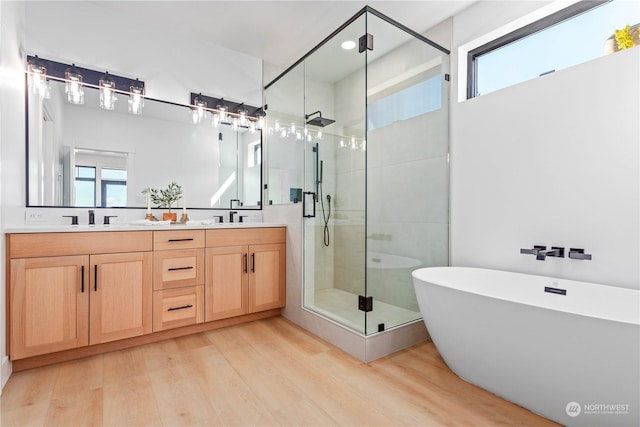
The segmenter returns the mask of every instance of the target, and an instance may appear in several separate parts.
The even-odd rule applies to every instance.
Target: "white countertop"
[[[204,223],[201,221],[193,221],[185,225],[180,223],[156,225],[152,223],[148,225],[130,224],[116,224],[104,225],[100,224],[92,225],[59,225],[55,224],[43,225],[26,225],[22,227],[11,227],[4,230],[6,234],[15,233],[39,233],[62,232],[96,232],[119,231],[149,231],[172,230],[197,229],[219,229],[242,228],[286,227],[286,224],[282,223],[246,222],[241,223],[237,222],[233,223]]]

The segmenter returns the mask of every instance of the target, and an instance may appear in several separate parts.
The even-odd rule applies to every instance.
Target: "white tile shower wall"
[[[452,138],[452,264],[509,270],[637,289],[640,285],[639,196],[639,139],[638,118],[640,114],[640,47],[600,58],[451,106],[455,133]],[[542,262],[530,256],[520,254],[518,250],[536,244],[583,248],[594,256],[592,261],[550,258]]]
[[[446,111],[439,110],[414,118],[397,122],[387,127],[371,131],[368,135],[367,208],[367,250],[385,254],[391,254],[420,260],[420,266],[448,265],[448,176]],[[418,311],[410,274],[412,269],[392,269],[383,271],[370,270],[367,279],[367,290],[375,299],[409,309]],[[374,237],[387,236],[383,239]]]

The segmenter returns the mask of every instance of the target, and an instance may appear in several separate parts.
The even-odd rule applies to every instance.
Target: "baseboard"
[[[0,395],[2,394],[2,390],[7,382],[12,372],[12,368],[11,363],[7,355],[2,358],[1,368],[1,372]]]
[[[366,342],[366,362],[372,361],[409,347],[421,342],[426,341],[431,339],[429,335],[424,322],[420,319],[379,333],[368,336]]]

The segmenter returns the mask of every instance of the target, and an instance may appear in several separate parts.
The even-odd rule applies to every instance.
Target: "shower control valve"
[[[584,249],[576,248],[570,248],[568,257],[571,259],[584,260],[592,260],[592,255],[590,254],[585,254]]]

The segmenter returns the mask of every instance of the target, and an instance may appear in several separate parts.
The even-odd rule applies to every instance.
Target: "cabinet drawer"
[[[183,250],[159,251],[154,252],[154,263],[153,284],[154,290],[158,290],[189,286],[202,285],[204,282],[204,249],[181,249]]]
[[[204,247],[205,238],[205,234],[204,230],[173,230],[171,231],[154,231],[153,238],[154,250],[180,249],[195,248],[200,248]]]
[[[240,245],[271,243],[285,243],[286,237],[286,229],[283,227],[258,227],[254,228],[223,229],[211,230],[206,230],[206,247],[216,247]]]
[[[113,231],[111,232],[75,232],[41,233],[9,234],[7,243],[10,258],[24,258],[54,256],[98,254],[148,251],[152,250],[152,231]]]
[[[154,332],[203,322],[204,318],[203,301],[204,303],[204,285],[189,287],[154,291],[153,312],[153,330]]]

